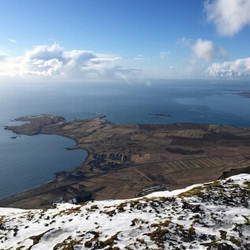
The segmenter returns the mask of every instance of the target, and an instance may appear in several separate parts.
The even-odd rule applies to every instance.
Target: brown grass
[[[65,197],[72,195],[70,186],[80,193],[86,192],[86,199],[114,199],[133,198],[145,188],[156,185],[162,185],[169,190],[182,188],[196,183],[212,181],[220,177],[224,171],[234,168],[243,168],[250,160],[245,160],[250,150],[250,130],[215,125],[211,126],[199,124],[157,124],[153,125],[119,124],[112,124],[104,120],[101,116],[88,120],[67,122],[55,116],[45,115],[41,116],[22,119],[32,122],[24,126],[8,127],[16,133],[33,134],[41,133],[62,135],[74,139],[81,144],[76,145],[89,151],[88,160],[79,169],[87,179],[83,182],[79,180],[72,180],[70,173],[66,173],[55,182],[49,183],[40,187],[1,201],[0,206],[6,206],[28,208],[39,208],[48,206],[61,195],[55,187],[66,187]],[[88,165],[89,160],[94,159],[93,154],[108,154],[115,152],[128,156],[125,163],[116,167],[116,161],[109,159],[110,167],[104,170],[92,169]],[[193,154],[202,150],[202,154]],[[76,187],[77,182],[83,185]],[[192,191],[198,193],[198,189]],[[95,187],[102,187],[101,190]],[[170,152],[166,150],[171,148]]]
[[[47,233],[53,230],[53,229],[54,228],[50,229],[38,235],[33,236],[29,237],[32,241],[33,239],[33,245],[28,249],[30,250],[34,245],[38,244],[41,238]]]

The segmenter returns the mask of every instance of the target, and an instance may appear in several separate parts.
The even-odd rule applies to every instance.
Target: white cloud
[[[165,59],[167,56],[171,54],[171,52],[169,51],[163,51],[159,52],[159,54],[161,59]]]
[[[239,59],[232,62],[228,61],[229,62],[219,63],[215,63],[208,67],[207,72],[209,76],[218,77],[232,78],[243,77],[249,77],[250,75],[250,57],[247,58]]]
[[[106,54],[95,53],[91,51],[79,50],[75,50],[65,51],[62,47],[57,44],[54,44],[50,46],[43,45],[35,47],[31,50],[26,51],[24,55],[16,57],[10,57],[12,56],[4,57],[0,62],[0,76],[7,78],[10,77],[28,77],[33,79],[37,77],[51,77],[48,79],[67,79],[78,80],[95,79],[99,80],[104,79],[120,78],[121,74],[127,77],[131,74],[135,74],[136,70],[130,69],[126,69],[118,65],[117,61],[121,58],[119,57]]]
[[[190,46],[191,49],[193,53],[193,58],[191,58],[191,61],[196,62],[196,59],[202,59],[206,61],[206,62],[210,62],[215,59],[221,59],[226,60],[228,57],[228,51],[224,48],[220,46],[215,46],[212,41],[199,39],[196,42],[191,45]]]
[[[198,39],[195,44],[194,43],[191,47],[191,49],[196,58],[203,59],[208,62],[214,59],[216,52],[216,51],[215,47],[211,41],[206,40]]]
[[[183,60],[184,65],[183,63],[182,69],[180,69],[176,70],[176,74],[179,74],[183,76],[183,72],[185,73],[184,77],[197,78],[207,77],[206,76],[207,72],[206,72],[208,65],[212,62],[216,60],[227,60],[228,58],[228,51],[224,48],[220,46],[216,46],[212,41],[206,40],[200,38],[196,40],[190,39],[183,37],[177,41],[178,44],[183,45],[191,50],[192,53],[188,59]]]
[[[10,38],[7,40],[12,43],[16,43],[18,42],[14,39]]]
[[[235,34],[241,30],[245,26],[250,24],[250,0],[218,0],[210,1],[212,0],[207,0],[204,5],[204,7],[207,17],[208,22],[214,23],[219,34],[223,36],[231,36]]]
[[[187,37],[183,37],[177,40],[177,44],[183,45],[187,47],[190,47],[192,42],[192,39],[186,38]]]
[[[145,58],[141,55],[139,55],[135,57],[134,60],[145,60]]]

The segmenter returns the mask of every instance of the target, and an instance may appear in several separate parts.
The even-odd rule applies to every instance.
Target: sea
[[[22,125],[14,119],[19,117],[46,114],[50,114],[62,116],[68,120],[93,118],[100,114],[106,115],[106,119],[113,123],[135,123],[139,124],[152,123],[172,123],[181,122],[215,124],[220,124],[241,127],[250,127],[250,98],[238,95],[241,91],[250,91],[250,82],[233,80],[224,81],[198,80],[153,80],[144,82],[114,83],[69,83],[0,83],[0,199],[7,197],[43,184],[54,179],[56,172],[72,170],[83,163],[88,155],[87,151],[82,149],[72,150],[65,149],[76,145],[75,141],[64,137],[53,135],[37,135],[33,136],[17,135],[4,128],[9,125]],[[167,116],[159,116],[153,114],[164,114]]]

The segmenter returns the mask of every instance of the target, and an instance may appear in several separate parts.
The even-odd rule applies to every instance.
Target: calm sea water
[[[99,114],[105,114],[108,120],[115,123],[162,123],[185,122],[225,124],[235,126],[250,127],[250,99],[235,94],[240,91],[250,90],[250,82],[244,82],[230,81],[226,82],[194,81],[154,81],[151,85],[135,84],[68,84],[0,84],[0,188],[0,199],[52,180],[56,172],[63,170],[70,170],[81,164],[86,158],[87,154],[86,150],[77,150],[69,151],[64,148],[75,146],[75,142],[67,138],[52,135],[18,136],[15,140],[10,137],[16,136],[10,131],[4,130],[4,126],[14,124],[12,120],[21,116],[48,114],[60,115],[69,120],[91,118]],[[150,113],[160,113],[171,114],[170,118],[150,115]]]

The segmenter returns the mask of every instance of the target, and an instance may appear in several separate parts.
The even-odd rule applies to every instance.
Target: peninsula
[[[57,173],[56,179],[39,187],[20,193],[0,201],[0,207],[37,208],[47,207],[58,201],[72,201],[79,203],[88,200],[120,199],[136,197],[160,190],[170,190],[182,188],[192,184],[212,181],[224,175],[229,175],[231,170],[235,173],[249,171],[250,161],[250,129],[218,125],[194,124],[186,123],[164,124],[113,124],[106,120],[104,115],[100,115],[94,119],[67,121],[62,117],[51,115],[38,115],[40,116],[18,118],[17,120],[29,122],[19,126],[9,126],[5,128],[13,131],[17,134],[33,135],[40,134],[54,134],[64,136],[75,140],[77,144],[75,148],[82,148],[87,150],[89,154],[86,160],[82,165],[71,171]]]

